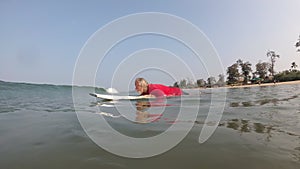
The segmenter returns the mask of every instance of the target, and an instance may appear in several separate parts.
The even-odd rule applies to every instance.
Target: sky
[[[252,63],[252,69],[255,69],[255,64],[259,61],[269,61],[266,55],[268,50],[273,50],[280,55],[275,64],[275,71],[279,72],[290,68],[292,61],[300,66],[300,52],[296,52],[295,44],[299,38],[300,33],[299,10],[300,0],[225,0],[192,0],[188,1],[178,0],[153,0],[149,1],[131,0],[85,1],[75,0],[48,1],[30,0],[25,1],[17,0],[0,0],[0,80],[18,82],[57,84],[69,85],[74,83],[73,76],[85,47],[89,47],[89,41],[98,31],[119,19],[129,15],[153,12],[168,14],[185,20],[199,29],[217,53],[220,63],[213,64],[203,63],[208,55],[201,53],[202,60],[178,39],[158,34],[144,34],[126,38],[115,44],[106,54],[102,61],[96,60],[97,68],[92,74],[84,69],[80,72],[81,80],[76,81],[76,85],[93,85],[107,87],[114,87],[121,90],[133,88],[133,78],[142,76],[152,83],[160,83],[171,85],[175,82],[184,78],[193,79],[206,79],[210,76],[218,77],[218,74],[225,73],[227,68],[239,59]],[[118,31],[122,32],[138,27],[139,22],[129,26],[125,25],[111,30],[105,37],[109,39],[117,35]],[[171,27],[169,31],[179,31],[184,36],[195,36],[181,27]],[[155,29],[163,29],[151,19],[147,22]],[[83,77],[93,77],[94,85]],[[221,67],[223,73],[219,68],[211,71],[212,67]],[[199,40],[199,47],[203,42]],[[193,40],[198,40],[196,35]],[[101,49],[102,44],[97,44]],[[89,65],[85,65],[88,71]]]

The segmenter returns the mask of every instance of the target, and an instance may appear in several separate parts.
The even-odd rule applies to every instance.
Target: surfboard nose
[[[94,97],[96,97],[98,96],[94,93],[90,93],[88,94]]]

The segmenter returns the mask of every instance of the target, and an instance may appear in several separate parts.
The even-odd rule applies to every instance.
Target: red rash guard
[[[150,94],[156,96],[156,97],[169,96],[181,96],[182,94],[182,92],[180,88],[174,87],[169,87],[164,85],[158,84],[149,84],[148,87],[148,91],[144,93],[142,93],[142,95],[146,95]]]

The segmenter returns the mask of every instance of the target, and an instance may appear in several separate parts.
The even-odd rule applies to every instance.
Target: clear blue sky
[[[243,0],[209,0],[203,1],[199,0],[189,1],[170,0],[144,1],[137,0],[81,1],[63,0],[59,1],[1,0],[0,6],[0,80],[23,82],[59,84],[71,84],[75,63],[81,49],[91,35],[106,24],[120,17],[131,14],[145,12],[162,12],[178,16],[187,20],[197,26],[209,39],[217,50],[225,70],[239,58],[245,61],[251,61],[253,70],[258,60],[268,61],[266,54],[267,50],[275,50],[281,57],[276,61],[275,71],[289,69],[293,60],[300,66],[300,54],[294,46],[300,34],[299,10],[300,0]],[[145,48],[160,48],[165,49],[176,48],[175,53],[186,57],[190,53],[169,39],[164,37],[145,35],[147,36],[132,38],[116,47],[107,56],[107,60],[99,68],[95,85],[107,87],[110,85],[110,78],[117,64],[129,55],[138,50]],[[157,70],[151,70],[150,73],[140,74],[146,76],[152,82],[171,84],[175,81],[166,74],[154,72]],[[203,68],[192,61],[187,65],[194,71],[196,78],[207,78],[207,74]],[[185,78],[190,76],[183,73],[175,78]],[[165,62],[163,56],[161,61]],[[216,72],[213,76],[218,76]]]

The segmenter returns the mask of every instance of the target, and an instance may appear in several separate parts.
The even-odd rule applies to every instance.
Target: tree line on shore
[[[281,72],[275,72],[274,69],[276,60],[281,57],[274,51],[269,50],[266,54],[267,57],[270,58],[270,62],[264,62],[260,61],[255,64],[255,70],[252,69],[252,65],[249,61],[245,61],[238,59],[235,63],[228,67],[226,72],[227,74],[227,79],[225,82],[225,75],[220,74],[217,81],[213,76],[207,78],[207,80],[201,79],[196,80],[196,82],[188,78],[180,80],[179,82],[176,82],[172,85],[174,86],[182,88],[208,87],[221,87],[227,85],[238,85],[253,84],[268,83],[272,82],[272,83],[288,81],[300,80],[300,72],[297,68],[298,66],[296,62],[292,62],[290,68]],[[300,52],[300,35],[299,38],[295,45],[297,52]]]

